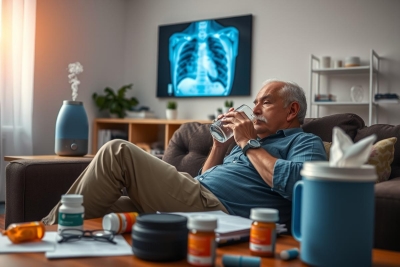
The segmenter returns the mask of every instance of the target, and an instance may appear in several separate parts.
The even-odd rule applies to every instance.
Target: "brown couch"
[[[57,160],[19,160],[11,162],[6,168],[6,228],[10,223],[17,222],[39,220],[46,215],[55,204],[59,201],[61,194],[65,193],[72,183],[88,164],[91,160],[83,159],[75,161],[67,160],[63,161]],[[339,125],[355,142],[373,133],[377,135],[377,141],[394,136],[399,139],[395,146],[394,160],[391,166],[392,170],[389,181],[376,184],[375,189],[376,204],[375,211],[375,248],[400,251],[400,135],[400,125],[396,126],[383,124],[378,124],[366,127],[364,121],[358,116],[354,114],[338,114],[316,119],[306,119],[303,127],[304,131],[313,133],[321,137],[323,141],[332,142],[332,128]],[[183,125],[174,133],[163,159],[176,166],[178,170],[187,172],[195,177],[207,157],[212,143],[212,139],[209,133],[209,125],[192,122]]]

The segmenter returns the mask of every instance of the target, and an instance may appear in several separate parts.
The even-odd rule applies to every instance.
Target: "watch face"
[[[250,141],[249,139],[249,145],[252,147],[260,147],[260,143],[256,140],[255,139],[251,139]]]

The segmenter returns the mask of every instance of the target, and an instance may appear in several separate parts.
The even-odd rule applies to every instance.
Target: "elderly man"
[[[214,140],[211,151],[199,175],[193,179],[189,174],[177,171],[175,167],[149,154],[131,143],[121,140],[113,140],[103,146],[90,164],[83,172],[66,194],[80,194],[84,195],[85,219],[100,217],[111,211],[118,212],[134,211],[141,212],[186,212],[220,210],[230,214],[248,217],[252,207],[262,207],[279,209],[280,223],[289,223],[291,216],[291,203],[293,187],[296,181],[301,180],[300,171],[304,161],[327,160],[323,144],[319,137],[302,131],[300,127],[304,120],[307,107],[304,91],[294,83],[275,80],[267,80],[255,98],[253,111],[256,116],[257,121],[250,121],[244,113],[231,110],[222,116],[230,123],[226,126],[233,130],[234,138],[224,143]],[[42,221],[46,224],[57,223],[58,203]],[[237,144],[225,158],[228,147],[233,141]],[[125,187],[129,197],[121,198],[121,190]]]

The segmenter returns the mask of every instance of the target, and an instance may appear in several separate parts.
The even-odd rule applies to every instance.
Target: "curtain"
[[[33,148],[32,139],[32,121],[33,99],[34,55],[36,10],[36,0],[0,0],[0,32],[0,143],[0,160],[1,164],[0,181],[0,201],[5,201],[5,169],[7,162],[3,161],[5,155],[32,155]]]

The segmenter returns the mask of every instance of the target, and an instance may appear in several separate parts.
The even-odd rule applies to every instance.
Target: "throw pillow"
[[[332,142],[327,142],[323,141],[323,143],[327,157],[327,158],[329,162],[330,151],[330,147],[331,149]]]
[[[391,164],[394,158],[394,145],[397,140],[396,136],[391,138],[383,139],[374,144],[372,147],[369,159],[368,158],[367,164],[373,165],[375,166],[378,178],[377,179],[377,183],[388,180],[390,176],[391,172]],[[323,142],[325,150],[327,155],[329,161],[330,149],[332,142]]]
[[[382,182],[388,180],[391,173],[391,164],[394,158],[394,145],[397,140],[396,136],[391,138],[381,140],[373,145],[369,159],[367,163],[376,166],[376,171],[378,176],[377,183]]]

